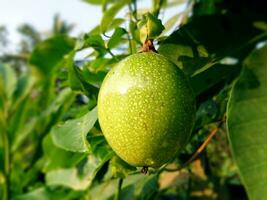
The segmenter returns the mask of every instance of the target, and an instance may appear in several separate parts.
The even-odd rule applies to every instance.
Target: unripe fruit
[[[98,110],[99,122],[104,135],[112,149],[125,161],[133,166],[148,167],[152,167],[156,168],[173,159],[177,153],[188,141],[194,123],[195,115],[195,101],[193,93],[185,76],[181,70],[174,64],[161,55],[151,52],[145,52],[132,55],[118,63],[107,75],[104,80],[99,93],[98,102]]]

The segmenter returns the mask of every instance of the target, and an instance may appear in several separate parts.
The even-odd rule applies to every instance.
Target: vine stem
[[[120,200],[121,193],[121,189],[123,182],[123,178],[119,178],[117,189],[116,193],[114,197],[114,200]]]
[[[165,168],[162,170],[172,172],[180,170],[184,168],[194,161],[200,154],[211,140],[220,129],[221,124],[226,120],[224,119],[220,121],[217,127],[212,130],[209,134],[205,140],[197,150],[184,164],[179,167],[175,169],[171,169]]]

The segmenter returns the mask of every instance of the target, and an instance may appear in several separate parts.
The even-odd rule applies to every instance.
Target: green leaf
[[[90,3],[88,4],[101,5],[103,2],[103,0],[82,0],[85,2]]]
[[[77,91],[81,91],[85,93],[89,98],[94,98],[98,92],[99,88],[99,81],[104,79],[103,74],[104,73],[95,74],[90,72],[87,67],[83,65],[84,66],[79,67],[74,64],[72,56],[68,60],[67,64],[68,70],[68,76],[69,84],[72,90]]]
[[[136,170],[136,167],[131,166],[127,163],[121,159],[117,156],[115,156],[111,159],[110,164],[112,171],[113,178],[114,177],[124,178],[128,176],[130,172],[132,172]]]
[[[267,71],[267,46],[262,47],[264,48],[258,49],[251,53],[247,59],[245,60],[243,69],[238,80],[234,85],[228,105],[228,119],[227,121],[230,141],[232,147],[232,151],[240,172],[241,178],[245,186],[247,193],[251,200],[264,200],[267,196],[267,189],[266,185],[267,175],[267,164],[266,160],[267,148]]]
[[[126,19],[121,18],[118,18],[114,19],[107,30],[107,31],[110,30],[111,30],[121,25],[125,20]],[[101,27],[102,26],[98,25],[92,29],[88,34],[91,35],[101,34],[102,33],[101,31]]]
[[[46,174],[46,184],[49,186],[63,186],[71,188],[75,190],[82,190],[86,189],[89,185],[91,181],[90,177],[87,177],[83,179],[80,179],[78,174],[78,170],[75,168],[71,168],[67,169],[60,169],[51,171]]]
[[[90,34],[92,35],[84,34],[83,37],[77,40],[75,46],[75,51],[80,50],[84,48],[92,47],[93,48],[97,51],[101,51],[105,50],[105,45],[104,41],[100,35],[98,34],[94,35]]]
[[[188,75],[192,75],[197,70],[206,66],[211,66],[213,65],[211,57],[210,59],[206,50],[203,46],[194,45],[189,43],[186,43],[186,40],[182,40],[180,44],[169,43],[165,43],[161,44],[158,50],[159,53],[167,57]]]
[[[235,20],[229,20],[234,16],[220,15],[213,15],[211,16],[203,16],[193,17],[190,22],[181,27],[162,42],[161,43],[158,52],[166,56],[187,74],[190,75],[194,74],[198,70],[208,66],[212,66],[215,62],[225,57],[232,57],[241,59],[254,47],[253,43],[258,40],[254,39],[261,32],[254,27],[246,25],[251,22],[244,23],[245,19],[239,16],[235,16]],[[243,45],[248,43],[248,41],[254,41],[249,45]]]
[[[130,2],[129,0],[120,0],[122,1],[118,1],[112,5],[109,9],[105,11],[101,21],[101,31],[104,33],[108,30],[111,25],[113,21],[113,19],[117,14],[126,4]]]
[[[158,176],[156,175],[145,176],[142,174],[138,174],[136,175],[132,175],[124,179],[122,186],[121,195],[121,199],[133,200],[142,199],[153,199],[154,195],[157,193],[158,189]],[[112,199],[116,190],[118,180],[109,180],[94,187],[90,190],[89,198],[94,199],[103,200]]]
[[[69,54],[66,58],[66,65],[68,69],[68,80],[70,88],[74,91],[77,91],[82,90],[82,85],[79,79],[76,74],[76,72],[74,68],[75,67],[73,59],[74,59],[75,52],[73,52]]]
[[[94,125],[97,119],[97,109],[95,106],[95,108],[83,116],[77,119],[68,120],[63,124],[59,125],[59,124],[52,128],[51,133],[52,138],[55,145],[65,150],[73,152],[88,152],[90,148],[87,143],[86,138],[87,135],[90,130]]]
[[[85,154],[83,153],[76,153],[68,151],[62,150],[64,149],[59,148],[55,145],[54,144],[51,137],[51,134],[48,134],[44,139],[42,144],[44,153],[46,160],[45,164],[44,165],[43,171],[46,172],[57,169],[64,168],[69,168],[74,166],[80,162],[85,156]]]
[[[58,200],[67,200],[80,199],[81,193],[71,191],[65,190],[67,189],[53,188],[54,189],[47,187],[39,187],[41,188],[37,188],[25,194],[19,195],[12,199],[17,200]]]
[[[32,73],[30,72],[26,73],[25,73],[19,76],[18,79],[16,86],[16,88],[13,94],[13,103],[14,103],[13,107],[15,107],[24,100],[25,97],[28,96],[31,91],[32,88],[36,80],[36,79]]]
[[[1,99],[3,97],[7,100],[11,100],[12,95],[16,88],[17,78],[16,79],[16,74],[12,67],[8,65],[4,65],[0,63],[0,95]]]
[[[34,65],[37,69],[45,75],[48,76],[56,67],[58,63],[62,60],[64,55],[70,52],[74,47],[74,40],[66,36],[55,36],[55,37],[45,40],[41,42],[36,46],[31,55],[29,60],[30,64]]]
[[[179,18],[180,17],[182,13],[179,13],[169,18],[164,25],[165,28],[164,31],[160,34],[163,35],[172,28],[173,28],[176,23],[178,22]]]
[[[75,190],[84,190],[89,187],[92,183],[93,180],[97,173],[101,168],[110,158],[113,154],[106,154],[104,158],[103,159],[95,157],[96,156],[90,155],[88,156],[85,164],[84,164],[78,168],[60,169],[51,171],[46,174],[46,184],[50,186],[63,186],[71,188]]]
[[[40,117],[44,117],[42,118],[48,117],[54,114],[59,114],[59,111],[60,107],[67,105],[69,103],[71,103],[74,97],[74,93],[72,92],[70,88],[64,88],[58,93],[56,97],[44,111],[42,112]]]
[[[238,65],[228,65],[216,64],[200,73],[197,74],[190,78],[190,82],[194,92],[196,96],[197,96],[205,92],[217,84],[221,82],[226,80],[230,80],[236,76],[240,70],[240,66]]]
[[[121,42],[122,36],[126,34],[128,32],[123,28],[119,27],[117,28],[116,28],[109,41],[107,45],[109,49],[110,48],[111,49],[115,47]]]
[[[160,35],[164,29],[164,27],[162,24],[161,20],[156,17],[150,13],[146,13],[143,17],[141,21],[138,22],[138,27],[140,30],[140,39],[143,44],[147,39],[154,39]]]

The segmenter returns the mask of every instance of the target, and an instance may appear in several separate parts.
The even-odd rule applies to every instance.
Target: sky
[[[67,21],[69,23],[74,23],[75,25],[74,31],[72,33],[73,36],[77,36],[78,34],[83,32],[87,32],[95,26],[100,23],[101,18],[102,14],[100,6],[96,6],[86,3],[81,0],[0,0],[0,26],[4,25],[8,28],[9,36],[12,45],[16,44],[19,40],[19,36],[16,32],[17,27],[21,24],[26,22],[33,25],[37,30],[41,31],[45,31],[50,30],[52,26],[53,17],[57,12],[62,19]],[[138,4],[141,8],[150,7],[151,0],[140,0]],[[170,11],[170,15],[177,12],[177,10],[173,11]]]
[[[66,20],[67,22],[75,24],[75,28],[73,34],[77,34],[79,32],[86,32],[99,23],[102,14],[101,11],[101,7],[97,6],[93,6],[86,3],[80,0],[0,0],[0,25],[6,25],[9,31],[10,36],[9,36],[12,40],[14,42],[18,40],[18,34],[16,34],[16,30],[19,25],[26,22],[33,25],[37,30],[43,31],[48,30],[52,27],[52,23],[53,17],[56,13],[59,13],[62,19]]]

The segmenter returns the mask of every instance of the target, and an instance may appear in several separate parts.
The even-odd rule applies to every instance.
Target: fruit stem
[[[151,39],[147,39],[144,43],[140,52],[153,52],[158,53],[155,48],[153,42],[153,40]]]
[[[145,166],[141,169],[141,174],[142,172],[145,176],[148,172],[148,168],[149,167]]]

